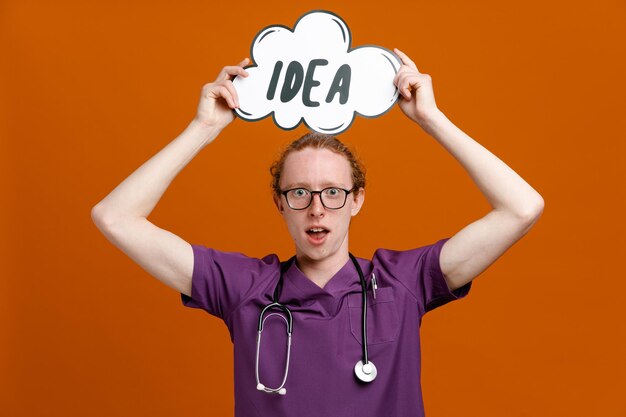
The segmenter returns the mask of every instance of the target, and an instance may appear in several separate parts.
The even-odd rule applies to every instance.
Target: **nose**
[[[321,195],[319,194],[314,194],[312,199],[311,204],[309,207],[309,211],[310,215],[314,217],[319,216],[323,216],[325,211],[325,207],[323,205],[321,201]]]

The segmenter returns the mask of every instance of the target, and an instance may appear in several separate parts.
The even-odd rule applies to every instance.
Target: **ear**
[[[273,201],[281,215],[284,211],[283,201],[282,201],[281,197],[277,195],[274,192],[273,197]]]
[[[359,212],[364,202],[365,198],[365,191],[363,187],[362,187],[355,191],[354,194],[354,202],[352,206],[351,214],[352,216],[356,216]]]

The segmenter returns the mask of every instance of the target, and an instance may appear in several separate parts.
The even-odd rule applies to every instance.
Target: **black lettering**
[[[291,100],[296,96],[302,85],[303,80],[304,76],[304,71],[302,65],[296,61],[292,61],[288,66],[286,70],[285,78],[281,92],[280,100],[285,103]]]
[[[311,89],[316,86],[320,85],[319,81],[313,79],[315,68],[317,66],[327,65],[328,61],[324,59],[315,59],[311,60],[308,66],[306,76],[303,87],[303,104],[308,107],[317,107],[321,104],[319,102],[311,101],[310,98]]]
[[[268,100],[272,100],[274,97],[278,81],[279,76],[282,69],[283,63],[282,61],[277,61],[275,65],[266,96]]]
[[[349,95],[349,91],[351,76],[351,67],[347,64],[343,64],[337,71],[334,78],[326,99],[326,103],[329,103],[334,100],[336,93],[340,94],[339,100],[340,104],[344,104],[348,101]]]

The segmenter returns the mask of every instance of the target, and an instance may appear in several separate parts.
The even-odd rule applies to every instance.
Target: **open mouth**
[[[309,239],[315,243],[319,243],[323,241],[327,234],[330,233],[327,229],[320,227],[312,227],[314,228],[309,228],[306,232],[309,237]]]

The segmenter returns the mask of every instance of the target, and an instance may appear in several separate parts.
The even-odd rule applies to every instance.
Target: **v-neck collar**
[[[362,291],[358,273],[351,259],[348,259],[339,271],[338,270],[322,289],[303,273],[294,261],[285,272],[284,277],[283,293],[280,301],[288,305],[293,311],[306,310],[310,313],[319,313],[322,317],[331,318],[337,314],[346,293]],[[357,259],[366,279],[366,284],[369,285],[368,275],[371,265],[366,261]]]

